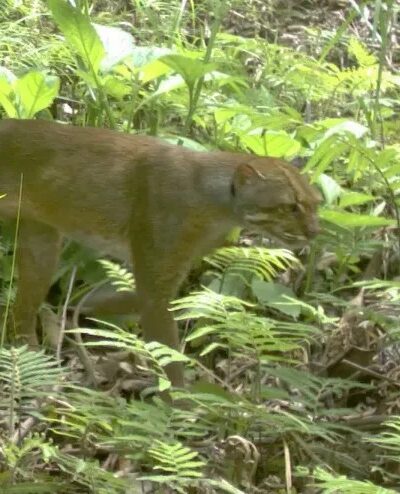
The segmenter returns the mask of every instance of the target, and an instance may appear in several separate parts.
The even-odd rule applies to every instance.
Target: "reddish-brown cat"
[[[97,128],[81,128],[40,120],[9,120],[0,121],[0,193],[5,195],[0,201],[0,215],[4,218],[15,218],[18,208],[19,189],[22,182],[21,215],[17,248],[18,286],[14,315],[18,338],[36,346],[36,313],[45,298],[57,264],[62,238],[68,236],[108,254],[132,262],[136,281],[137,297],[144,337],[148,340],[156,340],[176,348],[179,344],[177,327],[168,308],[193,261],[219,246],[232,228],[238,226],[276,238],[290,247],[305,243],[318,232],[317,211],[319,196],[297,169],[279,159],[227,152],[195,152],[180,146],[173,146],[153,137],[135,136]],[[183,385],[182,368],[175,364],[167,369],[173,385]]]

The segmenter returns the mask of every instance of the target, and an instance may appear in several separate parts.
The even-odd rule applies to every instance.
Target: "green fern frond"
[[[35,482],[31,481],[25,482],[19,482],[13,485],[0,484],[0,491],[9,494],[53,494],[57,492],[64,492],[65,486],[62,482],[50,481],[46,482],[42,482],[35,477]],[[41,477],[38,474],[37,477]]]
[[[61,382],[64,372],[51,357],[47,356],[42,352],[38,352],[30,351],[26,346],[18,347],[4,348],[0,349],[0,409],[1,417],[0,422],[6,422],[14,424],[32,411],[33,404],[33,400],[48,395],[49,391],[56,385]]]
[[[148,452],[150,457],[155,461],[153,469],[162,471],[162,474],[151,474],[140,478],[143,480],[150,480],[156,483],[168,485],[178,492],[185,493],[184,487],[192,485],[196,485],[198,480],[204,478],[203,470],[206,463],[199,459],[199,454],[185,446],[179,442],[174,442],[168,443],[157,440]]]
[[[382,455],[394,462],[398,464],[400,463],[400,417],[395,416],[388,419],[385,423],[386,429],[379,434],[372,436],[366,437],[364,441],[375,444],[387,451]]]
[[[84,492],[100,494],[125,494],[130,491],[135,492],[140,492],[141,488],[140,483],[131,478],[129,481],[129,490],[126,479],[118,477],[115,472],[109,471],[101,466],[97,460],[86,457],[84,459],[59,451],[55,457],[58,466],[64,474],[68,474],[76,486],[76,488],[72,487],[71,492],[73,493],[80,494]],[[64,487],[64,489],[59,491],[55,490],[54,493],[59,492],[67,493],[71,491]]]
[[[224,322],[230,313],[245,312],[245,308],[255,306],[253,304],[246,302],[236,297],[220,294],[208,289],[194,292],[185,297],[179,299],[172,302],[172,311],[183,311],[183,313],[175,316],[175,320],[181,320],[207,318],[217,322]]]
[[[102,266],[106,273],[107,278],[110,280],[112,285],[116,287],[117,291],[133,291],[135,288],[135,282],[133,274],[128,270],[117,263],[107,260],[103,259],[98,261]]]
[[[52,428],[55,433],[80,440],[90,436],[91,447],[113,449],[117,451],[125,451],[125,457],[135,461],[148,461],[148,450],[153,446],[155,440],[171,442],[179,436],[179,440],[202,440],[209,428],[209,423],[195,410],[184,410],[173,407],[156,397],[152,402],[131,401],[107,395],[103,392],[80,387],[69,387],[63,400],[57,404],[57,414],[53,414],[48,420],[52,424]]]
[[[323,405],[323,398],[327,396],[343,396],[344,393],[352,389],[370,389],[374,386],[348,379],[332,378],[323,377],[314,375],[309,372],[285,366],[278,366],[274,367],[270,366],[268,369],[268,373],[273,376],[277,377],[280,381],[285,383],[287,387],[296,391],[298,398],[302,403],[310,412],[332,417],[335,416],[340,416],[344,413],[348,413],[348,410],[344,411],[339,408],[326,409]]]
[[[198,478],[204,476],[200,470],[205,466],[205,462],[199,460],[199,454],[178,442],[170,443],[170,444],[157,440],[154,445],[148,452],[151,457],[155,459],[157,463],[154,467],[157,470],[162,470],[175,477]]]
[[[301,341],[312,339],[319,331],[316,327],[303,324],[282,322],[260,316],[250,312],[246,312],[245,308],[251,305],[235,297],[222,295],[208,290],[197,292],[173,302],[173,310],[183,311],[175,318],[179,320],[191,319],[198,320],[205,320],[204,324],[196,327],[185,340],[192,341],[207,336],[212,337],[212,342],[202,352],[202,356],[218,348],[230,348],[231,353],[262,361],[273,360],[284,357],[273,356],[272,353],[291,351],[298,348]]]
[[[380,487],[370,482],[354,480],[350,479],[344,475],[335,475],[321,468],[317,468],[312,474],[309,471],[308,474],[315,478],[317,482],[311,486],[316,487],[324,494],[335,494],[340,492],[342,494],[395,494],[397,491]],[[307,475],[307,469],[299,469],[302,475]]]
[[[176,362],[184,362],[188,363],[192,360],[180,352],[158,342],[152,342],[146,343],[135,335],[127,332],[112,323],[107,323],[103,321],[96,321],[111,328],[109,329],[78,328],[67,331],[69,333],[79,333],[94,336],[99,340],[93,341],[85,342],[85,346],[114,348],[132,353],[138,356],[147,363],[150,371],[158,378],[160,392],[170,387],[170,382],[167,377],[164,368],[171,363]]]
[[[369,52],[365,45],[358,39],[356,37],[352,36],[349,41],[348,49],[350,54],[352,54],[356,59],[358,63],[361,67],[368,67],[379,64],[375,55]]]
[[[269,280],[273,279],[279,272],[299,264],[298,260],[290,251],[283,249],[269,249],[257,247],[246,248],[236,247],[228,247],[217,250],[213,255],[204,258],[209,264],[226,275],[229,274],[235,274],[242,277],[244,273],[249,273],[259,278]]]

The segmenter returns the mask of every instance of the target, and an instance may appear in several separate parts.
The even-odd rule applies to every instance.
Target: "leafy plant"
[[[338,492],[345,494],[395,494],[396,491],[377,486],[370,482],[354,480],[350,479],[343,475],[339,476],[333,474],[319,467],[313,474],[317,482],[312,485],[322,490],[323,494],[334,494]]]
[[[305,170],[321,190],[325,200],[321,208],[322,233],[311,246],[304,273],[298,258],[288,251],[259,248],[258,239],[246,238],[251,248],[225,248],[206,258],[207,271],[191,277],[193,292],[174,302],[173,309],[184,330],[189,358],[157,344],[148,344],[110,324],[106,329],[73,329],[85,336],[90,365],[96,370],[104,348],[136,354],[136,366],[148,369],[158,386],[186,405],[183,409],[149,396],[149,388],[134,400],[129,381],[118,378],[107,392],[74,386],[55,388],[66,376],[48,357],[21,349],[0,350],[2,489],[8,493],[33,492],[122,493],[144,490],[150,481],[154,490],[217,492],[274,492],[301,490],[305,481],[320,492],[388,493],[397,486],[398,425],[396,417],[372,435],[369,422],[380,428],[374,409],[397,414],[396,352],[398,336],[399,275],[399,190],[398,99],[400,85],[396,67],[395,17],[400,9],[394,1],[352,2],[339,13],[314,1],[312,14],[300,4],[276,7],[275,2],[211,2],[162,1],[95,4],[49,0],[50,13],[40,1],[2,2],[0,42],[0,104],[7,117],[30,118],[57,102],[58,117],[76,122],[160,135],[169,141],[199,150],[218,147],[289,159],[299,155],[308,161]],[[164,372],[165,364],[184,360],[191,390],[171,391]],[[102,261],[106,276],[117,289],[133,289],[132,274],[110,261]],[[65,266],[80,265],[85,254],[67,254],[51,299],[63,305]],[[90,285],[104,275],[93,261],[78,273],[79,287]],[[10,280],[8,237],[2,240],[1,260],[5,285]],[[351,358],[357,352],[363,356],[373,354],[373,366]],[[340,378],[334,371],[347,365],[352,371]],[[292,473],[292,464],[305,466],[301,473]],[[380,452],[379,460],[367,447]]]
[[[19,78],[6,69],[0,71],[0,103],[9,117],[27,118],[31,118],[37,114],[41,110],[47,109],[57,95],[59,90],[59,77],[47,75],[44,72],[32,71]]]
[[[149,480],[172,487],[178,492],[182,493],[186,492],[185,486],[196,485],[195,479],[203,478],[202,470],[206,464],[198,458],[198,453],[189,449],[178,442],[177,443],[167,444],[160,441],[156,441],[153,447],[149,449],[149,455],[156,461],[155,470],[162,473],[158,475],[154,474],[142,477],[142,479]]]
[[[106,273],[107,279],[111,280],[111,284],[116,287],[117,291],[130,291],[134,290],[135,286],[134,278],[132,273],[127,269],[122,267],[118,264],[108,260],[103,259],[99,261]]]
[[[15,348],[13,347],[9,349],[5,348],[0,348],[0,410],[2,415],[1,422],[5,426],[7,423],[8,436],[10,437],[17,432],[19,423],[33,413],[39,405],[35,404],[35,400],[44,398],[58,384],[60,384],[64,374],[53,359],[47,356],[42,352],[38,352],[28,351],[26,347],[21,347]]]
[[[67,331],[71,333],[85,334],[99,338],[95,341],[84,343],[89,347],[104,347],[113,348],[126,351],[132,353],[145,361],[149,366],[153,374],[157,377],[159,390],[163,391],[169,388],[171,384],[166,375],[164,369],[169,364],[175,362],[184,362],[189,363],[190,359],[181,353],[175,350],[155,341],[145,343],[135,335],[130,334],[115,325],[108,323],[107,326],[110,329],[77,328]]]

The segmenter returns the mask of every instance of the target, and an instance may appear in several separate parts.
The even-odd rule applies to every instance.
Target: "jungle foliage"
[[[0,493],[137,493],[141,492],[314,493],[390,494],[400,489],[399,355],[400,275],[400,181],[399,104],[400,90],[398,28],[399,5],[392,0],[355,2],[204,0],[198,2],[153,0],[87,1],[0,0],[0,103],[2,116],[22,118],[55,118],[78,125],[105,126],[128,132],[148,133],[193,149],[240,150],[292,160],[298,156],[325,199],[320,211],[322,232],[309,248],[299,253],[274,248],[243,233],[237,247],[226,247],[205,258],[171,307],[182,327],[184,355],[155,343],[146,344],[135,334],[136,320],[124,318],[83,322],[75,311],[65,337],[72,345],[59,361],[48,354],[2,345],[0,352]],[[40,317],[44,330],[53,333],[67,304],[73,307],[84,293],[108,279],[118,290],[131,290],[135,283],[128,269],[109,260],[97,261],[93,254],[68,243],[50,298]],[[173,392],[186,406],[172,406],[153,393],[170,387],[163,367],[175,359],[183,360],[190,385],[186,391]],[[13,233],[3,232],[1,243],[1,303],[7,308],[14,298]],[[113,362],[105,353],[113,350],[135,356],[136,361]],[[85,384],[81,363],[98,379],[97,388]]]

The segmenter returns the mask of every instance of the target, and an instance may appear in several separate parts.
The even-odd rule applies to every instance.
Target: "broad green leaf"
[[[314,179],[324,172],[334,160],[343,157],[350,146],[346,142],[342,142],[336,135],[331,135],[331,136],[321,141],[310,159],[304,169],[305,173],[315,168],[313,172],[313,177]]]
[[[375,200],[375,197],[369,194],[367,194],[356,192],[344,192],[341,197],[340,199],[339,206],[343,208],[356,205],[364,204],[371,201]]]
[[[339,120],[336,124],[334,119],[325,121],[326,123],[331,122],[335,124],[329,127],[325,134],[325,139],[333,135],[338,134],[349,133],[353,135],[357,138],[361,138],[368,133],[368,128],[354,121],[349,120],[345,120],[337,119]]]
[[[225,122],[225,133],[231,132],[235,134],[242,135],[247,135],[252,126],[252,121],[250,117],[243,113],[242,114],[238,114],[233,117],[229,123]],[[230,127],[227,126],[230,125]]]
[[[213,333],[214,329],[212,326],[201,326],[201,327],[194,329],[190,334],[186,336],[185,341],[190,342],[208,335],[209,334]]]
[[[398,161],[400,158],[400,143],[394,143],[386,147],[378,152],[376,156],[378,166],[385,166],[389,165],[392,161]]]
[[[115,27],[93,24],[93,25],[101,41],[105,51],[105,55],[101,61],[100,67],[103,72],[109,72],[111,69],[125,58],[133,54],[135,48],[134,44],[134,40],[131,34],[119,28]]]
[[[96,76],[97,75],[92,72],[86,71],[87,70],[76,69],[75,72],[77,76],[85,82],[88,86],[95,87],[96,85]],[[104,84],[104,79],[103,82]]]
[[[79,9],[74,7],[67,0],[48,0],[48,4],[55,21],[64,35],[67,41],[79,56],[86,68],[92,72],[97,73],[101,63],[105,55],[105,51],[101,41],[95,29],[88,18],[81,13]]]
[[[342,193],[342,190],[339,184],[330,176],[325,174],[321,174],[318,178],[316,182],[318,183],[322,190],[325,199],[327,204],[330,205],[334,203]]]
[[[166,64],[161,62],[159,58],[171,53],[171,50],[167,48],[155,47],[136,47],[133,48],[131,55],[125,58],[125,67],[130,67],[130,72],[127,71],[126,77],[131,77],[132,72],[138,73],[138,79],[144,83],[154,80],[171,72],[171,69]],[[121,71],[121,66],[117,69]]]
[[[254,109],[249,112],[255,124],[259,127],[259,126],[270,131],[278,131],[285,130],[289,128],[293,128],[293,126],[302,123],[301,115],[297,113],[294,109],[286,108],[282,111],[277,111],[275,108],[270,115],[261,114],[255,114]],[[274,107],[275,103],[273,102],[271,106],[271,110]]]
[[[249,277],[249,272],[245,269],[240,269],[238,266],[237,269],[233,269],[232,271],[228,268],[223,277],[219,280],[220,284],[218,292],[224,295],[237,297],[238,298],[245,299],[247,290],[247,280]]]
[[[134,67],[141,68],[151,63],[156,61],[162,57],[168,55],[172,53],[169,48],[153,46],[135,46],[132,51],[131,55],[130,60]]]
[[[226,345],[224,345],[221,343],[220,343],[215,342],[208,345],[202,350],[200,354],[201,356],[205,356],[214,351],[215,350],[222,348],[226,348]]]
[[[256,154],[264,156],[284,157],[296,155],[301,148],[300,143],[291,137],[284,131],[269,131],[261,135],[250,135],[242,136],[241,139],[242,143],[246,145],[250,150]]]
[[[400,173],[400,150],[395,147],[388,147],[378,152],[375,160],[377,167],[384,172],[385,176],[388,178],[394,177]]]
[[[33,72],[30,72],[18,80],[16,82],[14,87],[15,93],[22,107],[19,112],[21,117],[28,118],[32,118],[37,112],[46,108],[52,103],[53,99],[57,96],[59,89],[59,79],[55,76],[49,76],[37,71]]]
[[[17,117],[17,109],[14,103],[13,92],[12,84],[4,74],[0,70],[0,104],[4,109],[8,117]]]
[[[140,67],[139,74],[139,79],[144,83],[146,83],[156,79],[169,73],[171,69],[167,65],[158,60],[155,60],[145,65]],[[181,82],[183,82],[182,77],[178,76]]]
[[[372,150],[367,148],[353,139],[353,143],[350,143],[350,147],[348,156],[347,167],[347,172],[351,172],[353,174],[355,182],[359,179],[364,175],[365,171],[369,169],[371,165],[371,162],[375,162],[375,153],[372,154]]]
[[[387,169],[384,173],[385,177],[388,178],[396,177],[397,178],[400,174],[400,163],[397,163]]]
[[[160,392],[161,392],[165,391],[171,387],[171,382],[163,377],[159,376],[158,379],[158,388]]]
[[[116,99],[121,100],[132,92],[132,89],[129,82],[117,77],[113,74],[109,74],[103,78],[103,87],[105,92],[111,96]]]
[[[268,282],[258,279],[254,279],[252,283],[252,290],[254,294],[261,303],[280,311],[281,312],[292,317],[297,318],[300,314],[301,310],[299,305],[297,305],[293,302],[289,301],[286,297],[293,299],[297,298],[294,293],[290,288],[278,283]]]
[[[214,115],[215,121],[218,125],[226,122],[236,116],[245,114],[246,115],[251,114],[251,108],[243,106],[238,106],[234,107],[226,107],[216,108],[214,111]]]
[[[185,85],[185,81],[181,75],[170,75],[169,77],[163,80],[162,81],[155,92],[151,94],[153,95],[151,96],[158,96],[162,94],[168,93],[176,89],[177,88],[182,87]]]
[[[263,136],[266,146],[267,154],[268,156],[285,157],[291,157],[297,155],[301,149],[300,143],[284,131],[266,131]]]
[[[302,125],[297,127],[295,134],[298,140],[304,142],[314,145],[314,143],[318,141],[321,137],[321,130],[317,126],[317,124],[314,126],[308,124]]]
[[[160,60],[176,72],[181,75],[185,82],[189,87],[193,87],[195,82],[206,74],[216,69],[216,63],[203,63],[200,59],[178,54],[172,54],[161,57]]]
[[[223,402],[226,401],[233,402],[237,401],[237,396],[231,393],[218,384],[209,382],[203,380],[199,380],[193,384],[190,388],[191,391],[195,393],[199,393],[203,394],[212,395]]]
[[[395,224],[395,221],[390,219],[375,216],[363,215],[348,212],[331,210],[322,210],[319,214],[321,218],[325,220],[338,225],[342,227],[352,228],[359,227],[379,227],[393,225]]]

